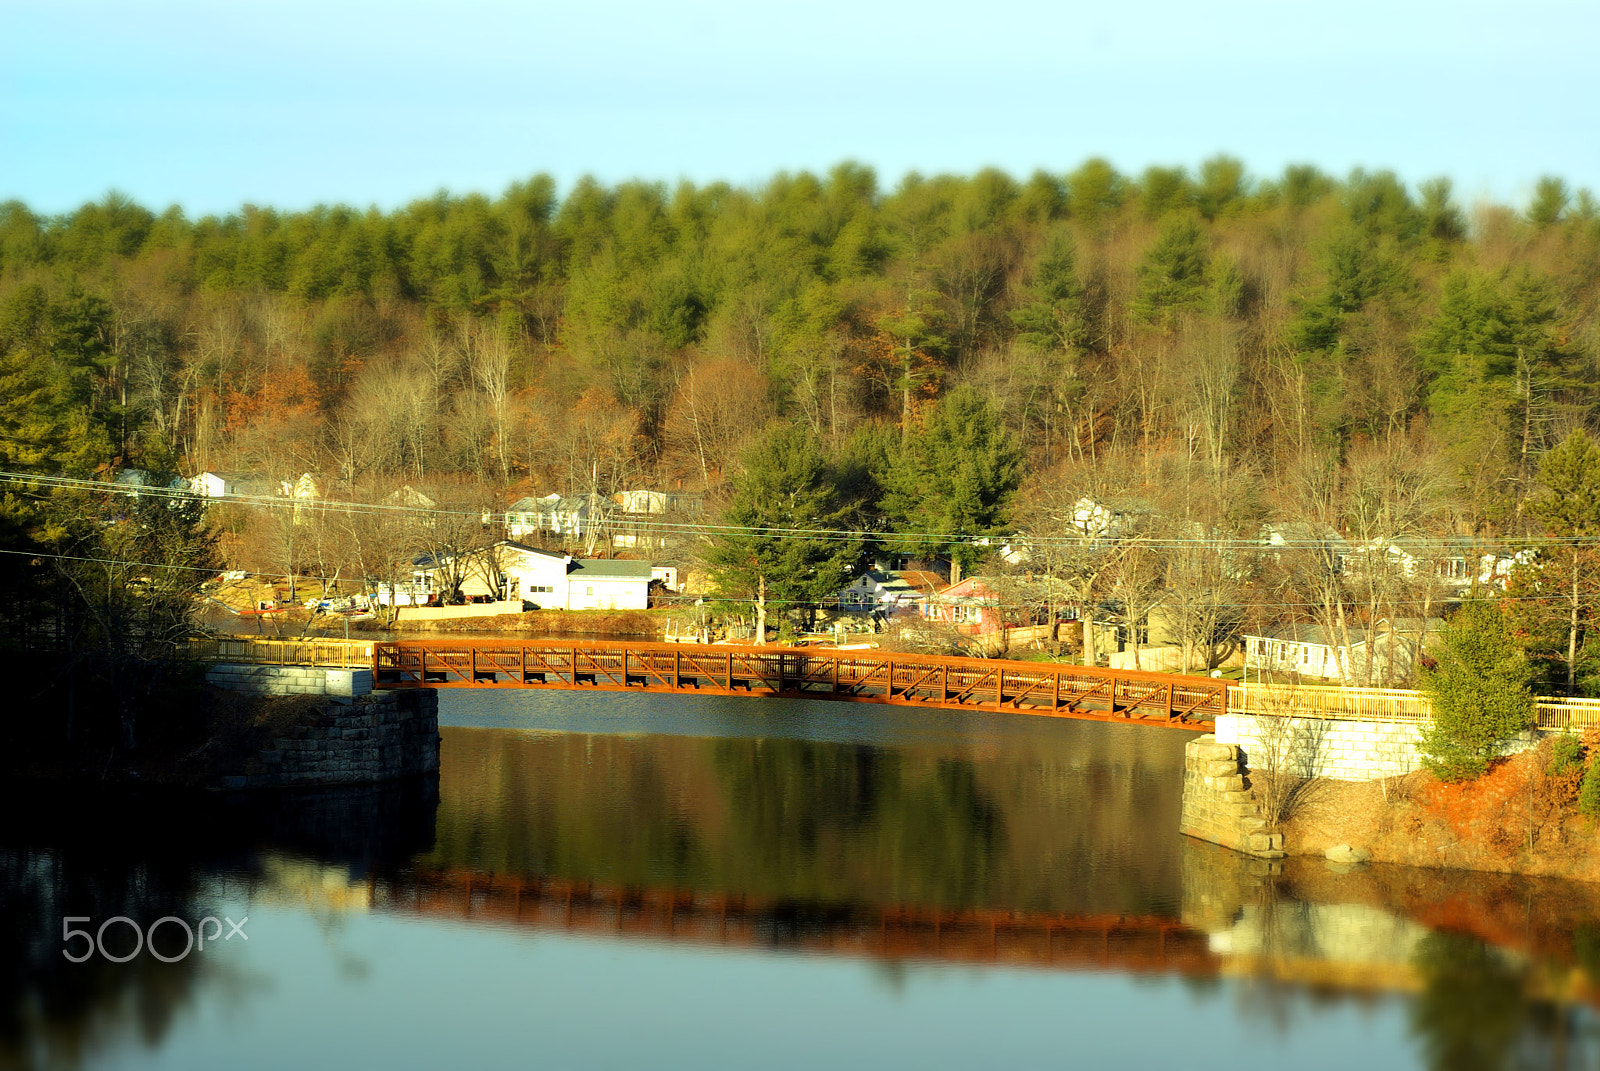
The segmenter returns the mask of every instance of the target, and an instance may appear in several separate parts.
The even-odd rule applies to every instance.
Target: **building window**
[[[594,596],[594,586],[586,586],[586,596]]]

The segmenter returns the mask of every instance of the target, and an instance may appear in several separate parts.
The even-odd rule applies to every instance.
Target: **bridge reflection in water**
[[[1208,975],[1217,974],[1219,964],[1205,933],[1177,920],[1155,917],[1062,915],[978,909],[949,910],[911,907],[831,906],[752,900],[740,895],[601,885],[567,880],[474,874],[468,871],[421,871],[369,883],[373,909],[522,927],[771,950],[880,958]]]
[[[354,879],[347,869],[278,858],[246,890],[253,900],[304,903],[335,911],[371,911],[443,922],[618,940],[640,940],[758,952],[837,956],[893,962],[1236,978],[1311,989],[1323,993],[1405,993],[1448,1004],[1459,998],[1459,972],[1487,967],[1521,1001],[1600,1008],[1594,963],[1575,957],[1571,912],[1528,923],[1520,935],[1497,932],[1493,919],[1500,890],[1471,905],[1473,923],[1462,929],[1436,927],[1440,903],[1476,898],[1457,895],[1472,875],[1432,875],[1443,883],[1425,893],[1426,902],[1402,905],[1382,875],[1362,889],[1348,888],[1312,861],[1301,861],[1298,877],[1198,842],[1185,852],[1185,902],[1180,918],[890,906],[806,904],[677,889],[619,886],[549,877],[484,874],[468,870],[417,868]],[[1342,898],[1321,902],[1298,897],[1332,891]]]

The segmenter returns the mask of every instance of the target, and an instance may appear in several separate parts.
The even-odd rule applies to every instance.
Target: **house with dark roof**
[[[652,567],[650,562],[605,559],[574,559],[567,574],[568,596],[567,609],[577,610],[596,609],[645,609],[648,605],[648,591],[652,576]]]

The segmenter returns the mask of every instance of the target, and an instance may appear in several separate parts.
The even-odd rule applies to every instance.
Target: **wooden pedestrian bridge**
[[[458,642],[394,641],[374,643],[374,683],[376,688],[550,688],[829,699],[939,708],[1002,710],[1069,717],[1146,721],[1197,728],[1226,710],[1226,682],[1204,678],[1130,672],[1069,665],[820,648],[748,647],[609,642],[473,641]]]
[[[370,668],[375,688],[549,689],[779,697],[865,702],[928,708],[998,711],[1210,731],[1221,714],[1240,713],[1346,720],[1426,721],[1431,715],[1426,696],[1411,690],[1249,683],[1206,677],[1039,662],[898,653],[857,649],[655,643],[620,640],[470,639],[337,640],[258,637],[206,637],[192,641],[191,654],[207,661]],[[1548,731],[1600,727],[1600,701],[1544,696],[1537,700],[1537,726]]]

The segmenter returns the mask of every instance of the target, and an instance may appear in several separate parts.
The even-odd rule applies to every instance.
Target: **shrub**
[[[1584,748],[1579,738],[1570,733],[1563,733],[1553,738],[1549,763],[1546,773],[1552,777],[1560,777],[1574,770],[1582,768],[1584,757]]]
[[[1526,659],[1515,644],[1499,607],[1489,603],[1466,603],[1443,627],[1435,666],[1422,672],[1422,689],[1432,703],[1432,721],[1419,740],[1418,749],[1423,766],[1448,783],[1479,777],[1510,738],[1532,726],[1536,702],[1528,686],[1532,674]]]
[[[1579,794],[1578,809],[1581,814],[1591,819],[1600,818],[1600,763],[1591,763],[1583,776]]]

